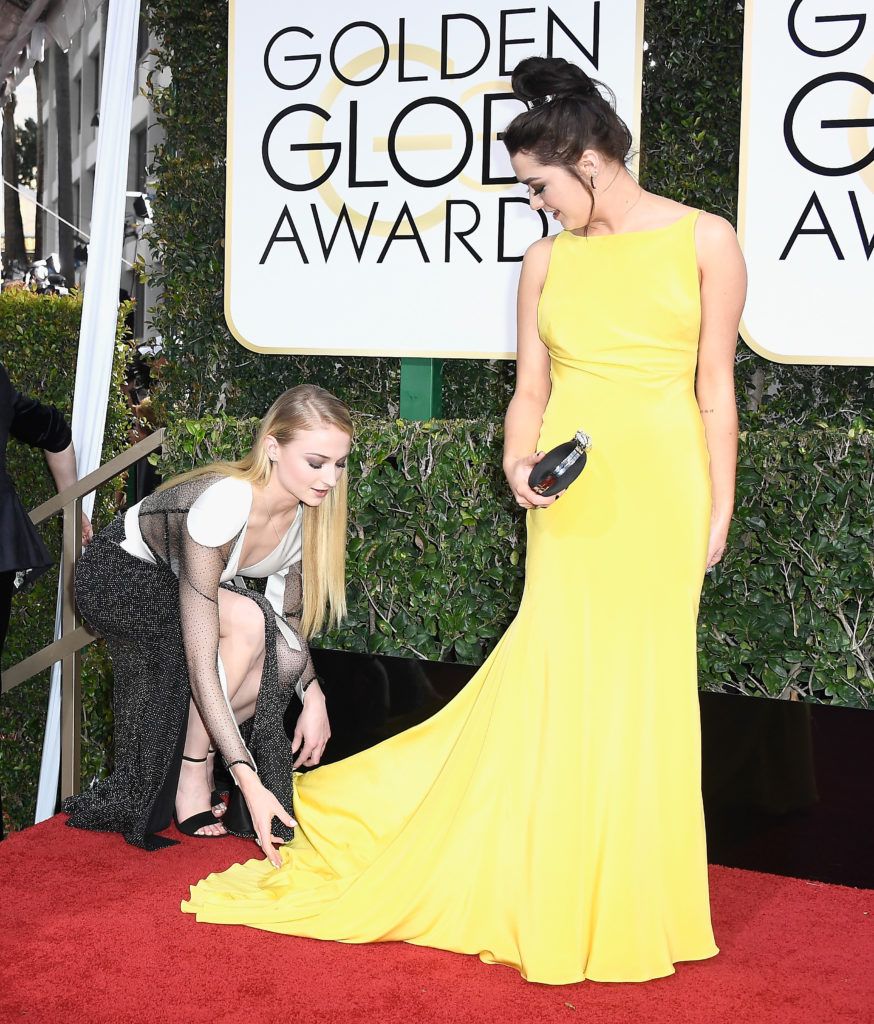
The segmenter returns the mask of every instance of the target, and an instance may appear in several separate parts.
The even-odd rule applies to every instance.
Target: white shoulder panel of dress
[[[137,558],[154,564],[156,560],[151,551],[143,540],[139,523],[139,512],[142,501],[130,507],[126,512],[124,520],[125,528],[125,537],[120,546],[130,554]]]
[[[246,481],[231,477],[225,477],[205,489],[192,505],[186,519],[187,530],[194,541],[206,547],[219,547],[237,536],[248,520],[253,498],[252,485]]]

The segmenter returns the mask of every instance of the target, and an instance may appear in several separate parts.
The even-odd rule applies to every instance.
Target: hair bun
[[[615,95],[607,85],[592,78],[577,66],[561,58],[528,57],[519,63],[512,73],[513,94],[528,105],[528,109],[516,115],[503,132],[503,141],[511,158],[522,151],[543,165],[562,166],[579,178],[577,162],[586,149],[595,149],[609,160],[626,163],[632,144],[631,132],[616,111]],[[555,102],[568,99],[574,102]]]
[[[563,58],[530,57],[522,60],[513,71],[511,81],[513,94],[534,108],[557,98],[567,98],[584,99],[598,94],[596,84],[582,69]]]

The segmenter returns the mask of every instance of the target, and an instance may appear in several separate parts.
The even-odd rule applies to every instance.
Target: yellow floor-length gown
[[[700,737],[696,677],[696,621],[708,539],[710,500],[707,448],[693,387],[700,319],[700,292],[694,241],[695,211],[658,230],[586,238],[565,231],[556,238],[539,309],[540,334],[550,351],[552,388],[538,447],[546,451],[583,427],[595,441],[585,471],[554,506],[529,513],[525,592],[517,616],[482,668],[455,699],[428,721],[355,756],[295,778],[297,837],[283,849],[281,870],[255,859],[199,882],[182,908],[204,922],[241,924],[288,934],[355,943],[398,940],[471,954],[516,968],[530,981],[558,984],[584,980],[638,981],[671,974],[677,961],[704,959],[717,953],[711,929],[700,779]]]

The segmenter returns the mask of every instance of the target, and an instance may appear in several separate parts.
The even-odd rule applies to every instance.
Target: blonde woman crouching
[[[72,827],[120,832],[128,842],[152,851],[175,842],[159,834],[174,817],[180,833],[213,839],[232,833],[253,836],[272,862],[279,863],[273,844],[290,839],[292,767],[318,765],[331,732],[324,700],[309,657],[307,641],[325,622],[338,623],[345,613],[346,465],[354,430],[347,407],[317,386],[301,385],[284,392],[266,413],[251,451],[240,461],[209,464],[172,480],[102,530],[85,552],[76,571],[76,596],[83,617],[106,638],[114,668],[114,770],[110,776],[64,804]],[[213,758],[217,750],[236,783],[228,812],[213,783]],[[303,705],[291,742],[285,734],[282,718],[295,691]],[[264,595],[247,588],[246,578],[267,578]]]

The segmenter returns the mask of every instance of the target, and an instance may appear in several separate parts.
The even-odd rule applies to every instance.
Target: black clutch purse
[[[554,495],[568,487],[581,473],[587,462],[587,451],[592,447],[592,440],[583,430],[576,432],[574,438],[552,449],[533,467],[528,480],[529,487],[538,494],[546,497]]]

